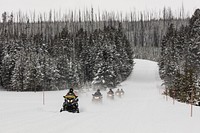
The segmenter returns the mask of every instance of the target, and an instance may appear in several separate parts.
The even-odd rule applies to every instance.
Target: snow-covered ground
[[[170,97],[166,101],[166,97],[162,95],[163,90],[161,86],[161,81],[158,74],[158,67],[156,62],[135,59],[136,63],[133,72],[127,80],[121,84],[120,88],[125,89],[125,95],[121,98],[115,97],[114,101],[106,98],[106,91],[102,92],[104,96],[102,104],[95,104],[91,102],[92,96],[91,97],[92,91],[83,93],[79,93],[79,98],[80,112],[78,115],[77,113],[59,112],[63,102],[63,95],[65,95],[67,91],[63,91],[45,92],[45,105],[43,105],[42,98],[42,92],[14,92],[0,91],[0,133],[62,133],[66,132],[77,133],[151,133],[199,133],[200,113],[200,107],[193,107],[193,117],[190,117],[190,105],[176,102],[173,105],[173,101]]]

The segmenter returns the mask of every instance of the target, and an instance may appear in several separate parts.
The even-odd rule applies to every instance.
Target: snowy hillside
[[[200,113],[200,107],[193,107],[193,117],[190,117],[190,105],[176,102],[174,105],[172,99],[168,98],[168,101],[162,94],[161,81],[158,74],[158,67],[156,62],[141,60],[135,60],[135,64],[133,72],[127,80],[121,84],[120,88],[125,89],[125,95],[121,98],[115,97],[114,101],[106,98],[106,91],[103,93],[103,104],[95,104],[91,102],[92,96],[91,97],[92,91],[83,93],[79,93],[80,114],[76,114],[65,112],[60,113],[59,111],[62,105],[63,100],[63,96],[68,91],[45,92],[45,106],[42,102],[42,92],[24,92],[20,93],[14,92],[0,91],[0,133],[62,133],[66,132],[77,133],[148,133],[199,133]]]

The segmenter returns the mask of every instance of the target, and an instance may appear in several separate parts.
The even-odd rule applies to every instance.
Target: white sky
[[[21,11],[25,11],[27,12],[35,10],[37,12],[47,12],[51,9],[59,10],[60,9],[64,11],[68,11],[70,9],[83,9],[87,7],[90,8],[92,5],[96,11],[99,7],[100,10],[115,11],[120,11],[127,12],[132,11],[135,9],[137,11],[142,11],[146,10],[151,11],[157,11],[161,9],[165,6],[167,7],[171,7],[173,11],[177,11],[178,9],[179,11],[182,6],[182,2],[184,6],[186,12],[188,12],[193,13],[196,8],[200,7],[200,0],[0,0],[0,13],[3,13],[4,11],[11,12],[15,12],[19,11],[19,8]]]

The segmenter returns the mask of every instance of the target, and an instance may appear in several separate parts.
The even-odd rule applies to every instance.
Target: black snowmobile
[[[60,109],[60,112],[65,111],[71,112],[74,113],[79,113],[78,103],[78,99],[77,96],[71,95],[65,95],[67,96],[63,96],[65,100],[63,104],[63,108]]]

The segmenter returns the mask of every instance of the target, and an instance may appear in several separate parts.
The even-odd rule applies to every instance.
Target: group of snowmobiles
[[[70,88],[69,92],[64,96],[63,97],[64,99],[63,106],[60,110],[60,112],[65,111],[71,112],[74,113],[79,113],[78,101],[78,97],[74,92],[72,88]],[[115,95],[119,97],[123,96],[124,94],[124,92],[122,88],[121,90],[117,89],[118,90],[114,93],[111,88],[107,93],[107,98],[114,99],[114,97]],[[100,91],[100,89],[96,89],[98,90],[93,94],[91,95],[93,96],[92,101],[96,103],[101,103],[102,101],[103,96]]]
[[[114,93],[112,89],[108,89],[110,90],[107,92],[107,98],[111,99],[115,99],[114,98],[115,95],[119,97],[121,97],[125,94],[124,93],[123,89],[119,90],[121,89],[117,89],[116,93],[115,91]],[[93,95],[92,93],[93,98],[92,101],[95,102],[102,102],[102,98],[103,98],[102,94],[101,94],[99,89],[98,88],[97,93],[96,91]]]

